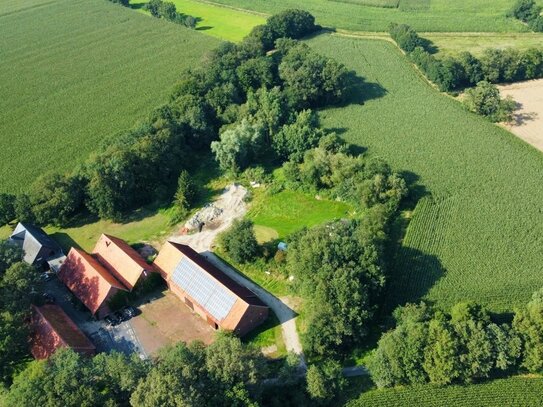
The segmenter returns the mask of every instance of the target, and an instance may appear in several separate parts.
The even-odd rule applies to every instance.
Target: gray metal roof
[[[21,246],[24,252],[23,260],[29,264],[42,263],[51,257],[56,257],[60,254],[62,254],[62,248],[40,228],[33,225],[27,224],[19,223],[9,239]]]
[[[219,321],[222,321],[230,312],[236,301],[236,297],[223,286],[215,280],[206,272],[186,257],[183,257],[175,268],[172,277],[172,281],[182,289],[200,305]]]

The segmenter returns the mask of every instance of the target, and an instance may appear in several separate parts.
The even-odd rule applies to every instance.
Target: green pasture
[[[381,390],[372,390],[365,392],[357,399],[348,403],[346,407],[360,407],[364,406],[381,407],[441,407],[445,406],[466,407],[494,407],[499,406],[514,407],[531,407],[543,405],[543,377],[514,377],[506,379],[499,379],[485,383],[466,386],[450,386],[438,387],[430,385],[412,386]]]
[[[254,26],[263,24],[267,21],[263,15],[215,5],[211,3],[196,1],[198,0],[171,0],[176,6],[178,12],[194,16],[198,19],[197,30],[203,33],[225,40],[239,42],[251,31]],[[132,7],[140,9],[143,13],[143,5],[148,1],[142,2],[138,2],[138,0],[131,0]]]
[[[166,102],[173,85],[181,76],[184,69],[198,64],[203,54],[217,45],[218,41],[199,32],[145,16],[105,0],[5,0],[0,3],[0,80],[1,88],[0,109],[2,116],[0,123],[0,191],[18,192],[25,189],[40,174],[50,171],[70,171],[89,156],[104,139],[132,126],[139,120],[145,118],[154,107]]]
[[[477,300],[497,311],[505,311],[524,304],[543,283],[541,268],[543,261],[543,190],[540,183],[543,178],[543,155],[510,133],[476,115],[466,112],[458,102],[437,92],[426,82],[393,44],[385,41],[355,39],[323,34],[308,43],[317,50],[344,63],[365,79],[359,83],[358,98],[345,107],[328,109],[321,112],[323,125],[334,129],[348,141],[367,148],[369,154],[382,157],[414,184],[413,194],[420,197],[431,193],[432,199],[424,199],[416,209],[401,251],[390,275],[390,296],[385,302],[392,307],[398,303],[427,298],[446,308],[461,300]]]
[[[272,14],[287,8],[297,8],[302,7],[315,15],[318,23],[325,26],[360,31],[386,31],[390,22],[406,23],[412,26],[418,31],[447,32],[525,32],[529,29],[520,22],[504,17],[516,0],[400,0],[396,8],[381,7],[391,3],[386,0],[343,0],[339,2],[335,0],[306,0],[302,2],[295,0],[214,0],[214,2],[255,11]]]
[[[350,217],[351,207],[345,203],[323,199],[317,199],[313,196],[301,192],[289,190],[285,190],[275,194],[264,192],[257,194],[253,202],[249,211],[248,216],[254,223],[258,231],[262,231],[259,227],[264,227],[266,232],[273,236],[273,234],[269,229],[276,231],[278,238],[283,238],[292,233],[304,227],[310,227],[335,219]]]
[[[117,223],[107,220],[93,220],[86,218],[76,219],[71,226],[62,228],[50,226],[43,229],[49,234],[62,246],[65,251],[72,247],[77,247],[87,251],[91,251],[102,233],[110,234],[125,240],[130,244],[145,242],[155,243],[159,243],[166,239],[173,231],[174,228],[169,224],[170,216],[167,209],[143,208],[132,213],[131,217],[122,223]]]
[[[421,37],[430,40],[437,49],[438,56],[445,55],[457,54],[463,51],[468,51],[476,55],[481,55],[484,50],[490,48],[500,48],[498,49],[513,48],[523,50],[535,47],[539,48],[543,47],[543,33],[420,33]]]

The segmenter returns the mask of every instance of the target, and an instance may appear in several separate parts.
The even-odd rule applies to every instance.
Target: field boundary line
[[[195,2],[199,3],[206,4],[222,8],[229,9],[237,11],[264,17],[269,17],[272,15],[270,14],[256,11],[243,8],[239,7],[232,6],[215,2],[208,0],[192,0]]]

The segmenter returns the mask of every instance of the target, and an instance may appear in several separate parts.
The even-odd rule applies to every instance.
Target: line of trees
[[[145,4],[144,9],[150,12],[151,16],[158,18],[162,18],[175,23],[183,25],[186,27],[194,29],[196,26],[197,20],[195,17],[178,12],[174,3],[166,1],[160,0],[151,0]]]
[[[532,299],[524,308],[517,310],[512,323],[496,323],[482,306],[472,303],[460,303],[454,306],[449,313],[433,310],[423,303],[419,305],[408,305],[395,310],[396,328],[382,336],[369,366],[373,379],[379,387],[428,383],[443,385],[454,383],[470,383],[508,374],[524,372],[538,373],[543,370],[543,289],[534,294]]]
[[[115,406],[129,406],[138,407],[161,406],[213,407],[304,406],[325,405],[338,395],[345,383],[340,363],[330,361],[310,366],[306,380],[298,374],[298,357],[290,354],[279,371],[282,382],[278,385],[264,384],[264,379],[269,377],[271,372],[265,358],[258,348],[242,343],[239,338],[219,332],[215,341],[208,346],[196,341],[188,345],[183,342],[164,348],[151,360],[141,360],[136,354],[126,355],[117,352],[103,353],[91,358],[79,355],[69,348],[60,349],[48,360],[30,362],[25,369],[15,376],[13,383],[0,398],[0,402],[9,407],[59,406],[74,407]]]
[[[431,48],[428,41],[422,38],[410,27],[404,24],[391,24],[389,28],[390,35],[400,48],[406,52],[413,63],[417,65],[430,81],[436,84],[441,91],[452,92],[477,85],[481,80],[493,83],[515,82],[533,79],[543,78],[543,49],[533,48],[525,50],[518,50],[510,48],[504,49],[486,49],[479,59],[468,52],[462,52],[456,56],[448,56],[441,59],[436,58],[431,52]]]
[[[209,152],[210,144],[221,134],[231,131],[234,135],[224,135],[225,140],[217,149],[226,151],[224,160],[219,160],[223,167],[244,166],[245,151],[238,152],[235,144],[250,145],[252,138],[238,135],[248,133],[256,137],[261,134],[267,141],[267,146],[271,145],[271,135],[283,130],[280,137],[293,139],[294,129],[282,126],[305,123],[297,115],[301,110],[341,101],[348,86],[348,74],[342,65],[316,54],[305,45],[284,37],[301,38],[317,29],[312,14],[298,10],[287,10],[270,18],[267,24],[258,27],[240,44],[224,43],[208,55],[200,68],[186,72],[182,81],[177,84],[168,103],[154,110],[148,118],[134,128],[112,137],[80,167],[71,174],[48,174],[36,180],[26,192],[17,196],[0,193],[0,221],[4,224],[15,219],[43,224],[65,225],[79,213],[87,209],[101,218],[120,220],[133,209],[152,202],[169,202],[173,199],[181,170],[190,170],[197,156]],[[277,43],[276,52],[268,54],[269,40]],[[289,154],[284,146],[279,148],[282,154]],[[303,134],[298,141],[303,144]],[[268,33],[264,38],[262,32]]]
[[[30,315],[30,306],[32,302],[39,302],[41,298],[42,286],[37,269],[21,261],[24,255],[20,248],[2,240],[0,244],[0,387],[11,382],[13,374],[28,357],[29,353],[28,344],[29,331],[26,322]]]
[[[543,8],[537,4],[535,0],[518,0],[516,3],[506,16],[513,17],[523,22],[529,26],[532,31],[539,32],[543,32],[543,18],[542,14]]]

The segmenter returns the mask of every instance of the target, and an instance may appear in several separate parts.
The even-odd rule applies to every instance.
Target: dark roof
[[[24,252],[24,259],[27,263],[32,264],[39,258],[44,262],[53,255],[57,256],[62,253],[61,247],[40,228],[34,225],[25,223],[19,223],[11,236],[11,240],[21,246]]]
[[[238,283],[216,267],[193,249],[190,246],[172,242],[169,242],[192,261],[204,270],[237,296],[250,305],[261,306],[266,307],[266,304],[262,302],[258,296],[246,287]]]
[[[19,223],[29,234],[33,236],[35,240],[43,246],[56,250],[62,250],[56,241],[55,241],[46,233],[41,228],[31,224],[25,223]]]

